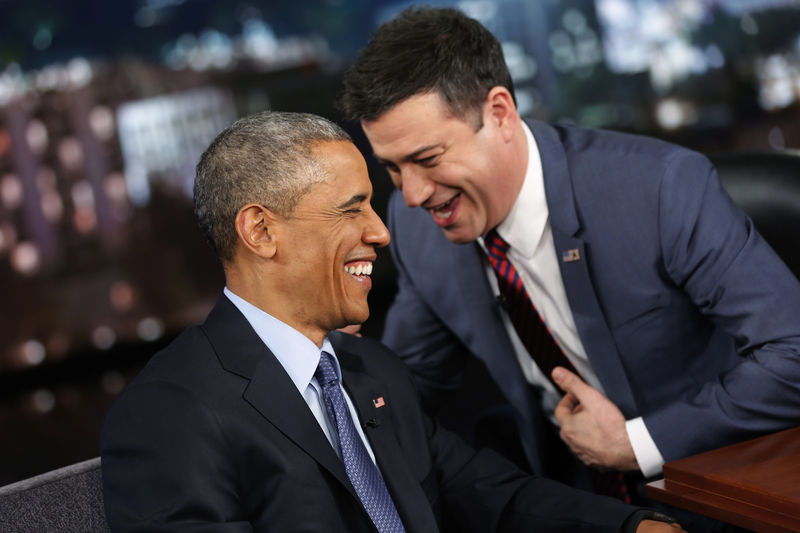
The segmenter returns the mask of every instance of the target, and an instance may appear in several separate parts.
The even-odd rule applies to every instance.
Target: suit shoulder
[[[345,353],[356,358],[361,366],[367,369],[379,367],[389,371],[407,372],[406,367],[397,355],[389,348],[378,340],[365,337],[359,337],[336,331],[331,333],[329,337],[339,357]]]
[[[688,148],[655,138],[615,131],[585,128],[567,125],[560,125],[555,128],[559,136],[577,195],[588,195],[584,200],[603,197],[598,188],[613,190],[621,188],[641,194],[660,194],[662,187],[684,189],[689,191],[704,187],[710,177],[715,176],[714,167],[706,156]]]
[[[392,237],[389,247],[396,265],[400,267],[419,267],[418,260],[426,264],[439,263],[439,259],[448,255],[463,253],[464,249],[476,248],[474,243],[458,244],[449,241],[439,227],[432,223],[430,214],[423,208],[406,206],[402,194],[398,191],[394,191],[390,200],[387,216],[387,224]],[[411,258],[415,258],[411,265],[404,264]]]
[[[433,235],[440,232],[435,225],[430,224],[429,215],[423,208],[411,208],[406,205],[403,195],[398,189],[391,193],[387,211],[388,223],[390,229],[401,230],[407,227],[411,227],[410,231]],[[437,232],[430,231],[431,227],[437,230]]]
[[[177,336],[166,346],[154,354],[137,376],[133,383],[139,384],[150,381],[168,381],[185,382],[196,372],[192,370],[208,366],[209,362],[216,361],[216,357],[207,337],[200,326],[195,325],[187,328]]]
[[[565,149],[568,154],[600,155],[632,157],[655,158],[667,161],[674,157],[684,157],[706,159],[702,154],[688,148],[657,138],[619,131],[588,128],[564,124],[554,126]]]

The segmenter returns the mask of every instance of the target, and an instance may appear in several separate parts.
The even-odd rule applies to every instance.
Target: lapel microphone
[[[380,420],[376,418],[369,418],[365,423],[365,428],[377,428],[380,424]]]
[[[508,311],[508,301],[506,297],[502,294],[498,294],[495,298],[495,303],[499,306],[503,308],[504,310]]]

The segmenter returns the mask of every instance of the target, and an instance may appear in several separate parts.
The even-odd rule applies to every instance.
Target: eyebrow
[[[402,161],[406,161],[413,160],[421,154],[429,150],[436,148],[440,146],[440,144],[432,144],[420,148],[413,152],[401,158]],[[384,165],[388,164],[392,162],[376,155],[375,157],[380,164]]]
[[[337,205],[337,209],[345,209],[354,205],[363,203],[369,197],[365,194],[356,194],[346,201],[338,206]]]

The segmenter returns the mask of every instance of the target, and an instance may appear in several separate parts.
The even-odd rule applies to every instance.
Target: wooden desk
[[[664,479],[649,483],[646,488],[646,494],[653,499],[758,532],[800,532],[800,427],[670,462],[664,465]]]

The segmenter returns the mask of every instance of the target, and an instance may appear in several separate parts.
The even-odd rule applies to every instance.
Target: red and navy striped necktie
[[[557,365],[568,369],[576,374],[580,375],[559,346],[539,314],[522,282],[521,278],[507,256],[509,246],[493,228],[484,239],[489,261],[495,271],[501,295],[505,302],[504,306],[526,350],[542,372],[553,384],[557,392],[562,390],[552,381],[551,372]],[[590,471],[595,492],[616,497],[627,503],[631,502],[630,495],[622,473],[609,471],[601,472],[593,468]]]
[[[551,372],[557,366],[562,366],[577,374],[577,371],[557,343],[539,314],[522,282],[521,278],[507,256],[509,246],[493,228],[487,235],[484,240],[490,262],[497,276],[499,288],[512,323],[529,354],[542,372],[559,391],[558,386],[552,381]]]

